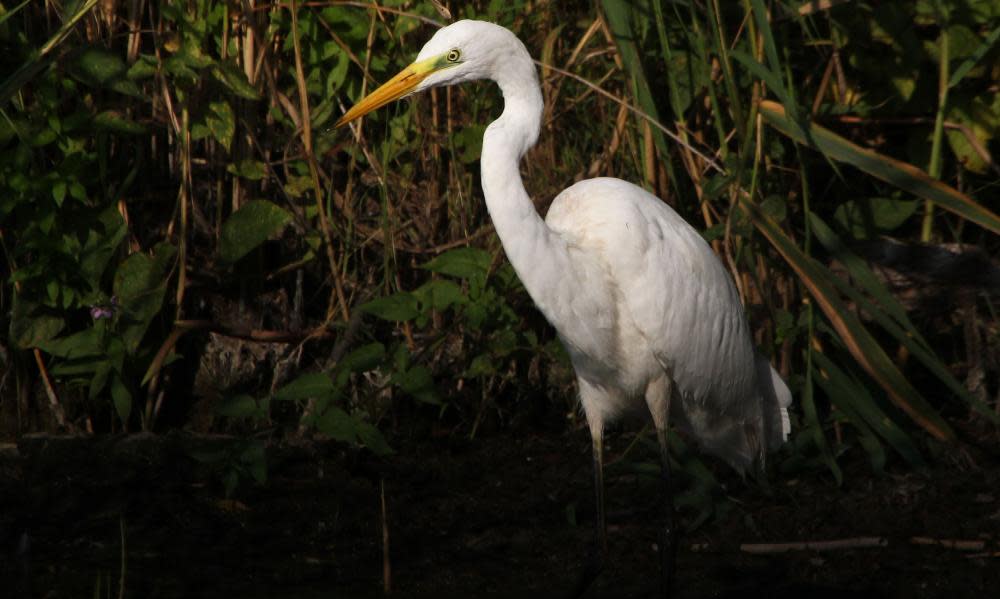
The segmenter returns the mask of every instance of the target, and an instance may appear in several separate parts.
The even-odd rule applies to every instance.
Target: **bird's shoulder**
[[[641,209],[644,204],[652,203],[656,204],[661,203],[658,198],[635,184],[617,178],[603,177],[583,180],[575,183],[558,194],[551,204],[547,219],[554,219],[558,222],[572,218],[574,213],[585,212],[598,212],[619,213],[629,209]]]
[[[628,249],[642,253],[663,249],[672,245],[704,245],[699,234],[665,202],[639,186],[617,178],[596,178],[580,181],[562,191],[553,201],[546,217],[546,224],[569,242],[584,246],[601,247],[627,253]]]

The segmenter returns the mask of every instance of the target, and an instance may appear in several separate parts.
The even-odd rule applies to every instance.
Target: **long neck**
[[[522,45],[518,52],[504,57],[493,76],[503,92],[505,106],[502,115],[488,127],[484,137],[481,157],[482,185],[488,211],[510,262],[537,305],[551,320],[551,310],[560,304],[560,296],[567,291],[554,274],[568,259],[564,241],[549,229],[536,210],[523,184],[519,170],[519,163],[523,154],[535,144],[539,132],[543,107],[543,102],[534,66]]]

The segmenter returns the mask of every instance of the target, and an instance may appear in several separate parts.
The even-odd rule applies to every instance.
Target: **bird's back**
[[[670,418],[697,439],[702,448],[743,471],[763,456],[763,452],[780,444],[788,429],[786,408],[792,397],[781,379],[754,349],[742,306],[730,275],[699,233],[664,202],[633,184],[612,177],[585,180],[566,189],[553,202],[545,222],[572,246],[601,262],[620,305],[616,323],[625,360],[612,367],[633,371],[641,380],[653,366],[667,373],[676,386]]]

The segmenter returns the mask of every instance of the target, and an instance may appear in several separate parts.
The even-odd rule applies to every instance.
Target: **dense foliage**
[[[488,83],[442,90],[385,109],[354,131],[330,129],[337,115],[408,62],[448,12],[423,1],[274,3],[195,0],[141,3],[81,1],[0,6],[0,229],[4,266],[0,393],[6,434],[51,427],[93,430],[161,429],[310,431],[386,453],[398,431],[440,423],[454,434],[474,435],[483,422],[507,422],[542,405],[574,415],[571,374],[560,347],[505,261],[481,201],[477,162],[484,125],[501,109],[500,97]],[[540,210],[573,180],[596,175],[618,176],[647,185],[702,230],[734,275],[763,349],[785,373],[798,400],[791,464],[820,460],[839,477],[837,454],[860,445],[880,470],[890,448],[913,465],[922,462],[921,439],[953,440],[956,415],[995,424],[1000,403],[995,298],[999,218],[992,212],[1000,171],[994,159],[1000,120],[1000,6],[993,0],[922,0],[915,2],[624,2],[482,1],[451,7],[455,18],[491,19],[516,31],[540,61],[546,108],[545,131],[522,169]],[[258,479],[260,446],[252,442],[227,459]]]

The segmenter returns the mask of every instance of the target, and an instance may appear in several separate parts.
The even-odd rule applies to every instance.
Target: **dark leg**
[[[608,552],[604,496],[603,469],[603,434],[601,430],[592,431],[592,447],[594,478],[595,502],[595,534],[594,543],[588,556],[581,576],[570,595],[571,598],[577,598],[582,596],[601,572]]]
[[[675,568],[676,556],[676,533],[674,512],[673,489],[667,434],[666,429],[658,429],[657,434],[660,451],[662,486],[663,495],[664,525],[659,549],[661,562],[660,567],[661,593],[663,597],[669,598],[671,594]]]
[[[665,375],[650,382],[646,390],[646,400],[656,429],[661,463],[662,513],[663,527],[659,544],[660,562],[661,595],[666,598],[670,598],[675,574],[676,536],[673,497],[673,485],[667,436],[673,384],[668,376]]]

